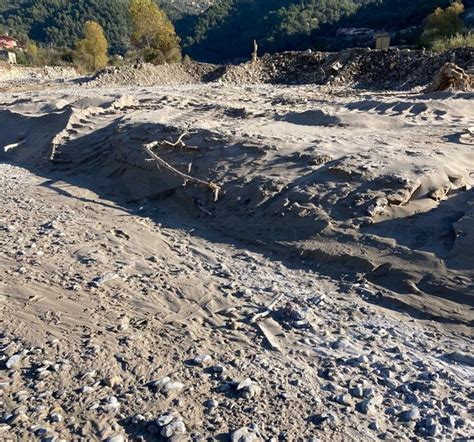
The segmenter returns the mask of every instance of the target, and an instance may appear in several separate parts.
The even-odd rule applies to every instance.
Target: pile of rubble
[[[452,61],[461,69],[468,69],[474,58],[474,49],[467,48],[450,51],[440,54],[430,52],[405,49],[399,50],[379,51],[357,48],[334,53],[316,52],[287,52],[275,54],[266,54],[257,60],[235,65],[216,65],[187,61],[182,63],[157,66],[145,63],[103,69],[87,80],[86,84],[92,86],[104,86],[112,84],[145,86],[187,84],[215,82],[238,85],[245,84],[287,84],[292,85],[311,84],[383,89],[405,90],[420,86],[427,87],[445,64]]]

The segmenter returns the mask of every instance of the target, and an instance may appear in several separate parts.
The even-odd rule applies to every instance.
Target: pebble
[[[161,427],[167,425],[172,422],[175,418],[175,417],[173,414],[169,413],[165,413],[158,417],[158,418],[156,421],[157,425]]]
[[[61,414],[55,412],[50,415],[50,418],[51,422],[58,423],[62,422],[63,420],[63,418]]]
[[[22,354],[15,354],[8,359],[6,363],[6,367],[9,369],[15,369],[19,367],[21,363],[22,358]]]
[[[179,418],[174,420],[170,423],[166,425],[161,428],[160,435],[166,438],[170,438],[173,436],[186,434],[186,428],[184,423],[182,419]]]
[[[402,412],[398,414],[398,419],[403,422],[409,422],[417,420],[420,418],[420,413],[418,408],[415,407],[408,410]]]
[[[243,396],[247,398],[251,398],[260,394],[261,390],[260,386],[254,381],[253,381],[249,378],[248,378],[243,381],[239,383],[237,387],[237,391],[241,391]]]
[[[124,436],[120,435],[114,435],[112,436],[107,438],[106,441],[107,442],[125,442],[125,440]]]
[[[327,425],[331,427],[337,426],[339,422],[338,418],[335,414],[331,412],[326,412],[328,413],[324,413],[312,416],[312,421],[315,425],[320,426]]]
[[[194,361],[194,364],[202,367],[206,367],[210,365],[212,362],[212,356],[206,354],[204,355],[200,355],[194,358],[193,363]]]
[[[258,440],[258,435],[247,427],[242,427],[232,432],[230,436],[230,441],[233,442],[253,442]]]
[[[204,402],[205,407],[210,408],[210,409],[215,408],[219,406],[219,402],[217,400],[211,399]]]

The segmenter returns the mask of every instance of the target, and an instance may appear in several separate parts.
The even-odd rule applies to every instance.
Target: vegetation
[[[152,62],[158,64],[166,62],[175,62],[181,60],[181,55],[178,38],[173,25],[162,10],[156,4],[153,0],[132,0],[129,8],[132,25],[132,41],[135,47],[147,62]]]
[[[108,43],[102,27],[97,22],[91,21],[87,21],[84,26],[84,38],[77,42],[76,46],[76,50],[74,54],[74,61],[77,68],[81,71],[91,72],[106,66],[108,62]]]
[[[125,53],[129,44],[129,23],[127,7],[130,0],[0,0],[0,30],[9,32],[24,41],[32,40],[39,43],[44,47],[67,48],[72,48],[75,42],[82,37],[84,23],[90,20],[95,21],[102,26],[109,42],[111,53]]]
[[[449,5],[450,0],[268,0],[219,0],[193,23],[187,18],[178,21],[176,25],[182,39],[184,50],[194,58],[210,61],[230,60],[235,58],[248,57],[252,49],[252,41],[256,39],[262,52],[305,49],[309,47],[332,50],[344,48],[344,43],[335,39],[335,29],[342,27],[371,27],[375,29],[397,30],[420,24],[425,16],[436,7]],[[419,33],[410,36],[412,44],[417,42]]]
[[[457,34],[450,37],[438,39],[432,42],[431,49],[437,52],[442,52],[447,50],[459,48],[464,47],[469,47],[474,48],[474,33],[468,33],[466,34]]]
[[[431,47],[436,44],[437,41],[447,41],[452,37],[459,34],[463,31],[464,25],[462,19],[460,17],[464,10],[464,6],[461,0],[457,0],[444,9],[438,7],[430,14],[426,18],[424,22],[423,31],[420,41],[423,46]]]
[[[0,32],[8,31],[26,43],[30,40],[38,43],[38,54],[26,55],[27,62],[44,63],[48,61],[65,62],[71,58],[71,48],[83,35],[83,26],[86,21],[94,21],[101,25],[108,41],[110,54],[128,54],[128,58],[141,57],[154,63],[177,61],[180,57],[180,41],[185,53],[198,60],[220,62],[249,57],[253,48],[253,40],[257,40],[261,53],[288,50],[315,49],[336,50],[349,46],[354,42],[335,37],[336,29],[343,27],[367,27],[379,30],[384,29],[400,35],[394,38],[394,43],[415,44],[419,41],[423,19],[429,14],[424,26],[422,39],[423,45],[431,47],[470,41],[468,36],[463,37],[459,25],[459,3],[450,7],[450,0],[215,0],[214,5],[200,15],[186,15],[186,11],[197,11],[196,6],[163,0],[0,0]],[[474,7],[474,0],[464,0],[465,8]],[[174,19],[173,25],[167,17]],[[156,6],[157,1],[164,9]]]

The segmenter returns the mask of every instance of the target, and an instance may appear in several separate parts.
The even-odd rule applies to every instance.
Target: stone
[[[327,425],[331,427],[333,427],[337,426],[339,422],[339,418],[333,413],[331,412],[327,412],[329,413],[324,413],[312,416],[311,421],[317,426],[323,426]]]
[[[215,408],[219,406],[219,402],[216,400],[212,399],[204,401],[204,405],[205,407],[210,409]]]
[[[250,398],[251,398],[260,394],[261,390],[260,386],[254,381],[253,381],[249,378],[248,378],[238,384],[237,387],[237,391],[241,392],[243,397]]]
[[[357,403],[356,409],[360,412],[364,414],[375,414],[377,406],[381,405],[382,401],[382,397],[380,396],[376,396],[371,398],[363,400],[363,401],[358,404]]]
[[[412,408],[404,411],[398,414],[398,419],[402,422],[410,422],[418,420],[420,417],[420,413],[418,408],[414,407]]]
[[[258,435],[247,427],[242,427],[232,432],[230,436],[230,441],[233,442],[254,442],[258,441]]]
[[[193,363],[194,361],[194,364],[202,367],[206,367],[210,365],[212,361],[212,356],[206,354],[204,355],[200,355],[194,358]]]
[[[63,419],[62,415],[56,412],[55,412],[51,414],[50,417],[51,422],[55,423],[59,423],[63,421]]]
[[[114,388],[120,386],[122,383],[122,378],[119,376],[112,376],[104,379],[104,384],[109,387],[112,388]]]
[[[334,401],[342,405],[349,406],[353,405],[353,401],[350,395],[348,394],[343,394],[333,397]]]
[[[160,435],[166,438],[170,438],[177,435],[181,435],[186,434],[186,428],[184,422],[179,418],[174,420],[170,423],[166,425],[161,428]]]
[[[168,382],[163,386],[161,390],[164,394],[169,395],[173,393],[178,393],[185,387],[183,383],[170,381],[171,382]]]
[[[6,367],[9,369],[17,369],[21,365],[22,355],[23,354],[15,354],[8,359],[6,363]]]
[[[211,369],[214,373],[221,374],[225,372],[226,370],[226,368],[222,365],[213,365]]]
[[[158,418],[156,421],[157,425],[161,427],[167,425],[172,422],[175,418],[175,417],[173,414],[169,413],[165,413],[158,417]]]
[[[115,435],[108,437],[106,440],[106,442],[125,442],[125,440],[124,436],[120,435]]]

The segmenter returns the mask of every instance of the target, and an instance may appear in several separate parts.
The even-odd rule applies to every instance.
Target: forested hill
[[[128,16],[128,0],[0,0],[0,30],[7,30],[17,37],[22,38],[26,36],[40,43],[60,47],[73,47],[75,41],[82,36],[84,22],[88,20],[94,20],[100,23],[105,31],[113,52],[124,52],[128,38],[129,33]]]
[[[321,49],[325,49],[325,35],[330,35],[331,29],[338,27],[358,26],[390,29],[420,25],[424,17],[437,6],[447,6],[451,0],[216,0],[218,1],[199,17],[193,25],[177,23],[178,31],[182,37],[185,50],[193,57],[209,61],[228,60],[239,57],[248,57],[252,50],[252,42],[256,38],[262,51],[268,52],[307,48],[319,45]]]
[[[225,62],[241,57],[248,57],[253,49],[253,39],[258,41],[261,52],[314,48],[321,49],[338,49],[351,44],[335,36],[335,29],[343,27],[371,27],[377,29],[399,29],[420,25],[424,17],[438,6],[446,7],[451,0],[205,0],[200,3],[189,0],[174,2],[167,0],[157,0],[173,20],[181,40],[184,52],[201,61]],[[104,27],[112,52],[125,53],[129,40],[128,0],[0,0],[0,32],[8,30],[17,37],[28,37],[44,45],[73,48],[75,41],[82,36],[83,25],[86,20],[95,20]],[[200,15],[195,14],[197,3],[202,6],[213,1],[213,5]],[[474,6],[474,0],[464,0],[465,7]]]

